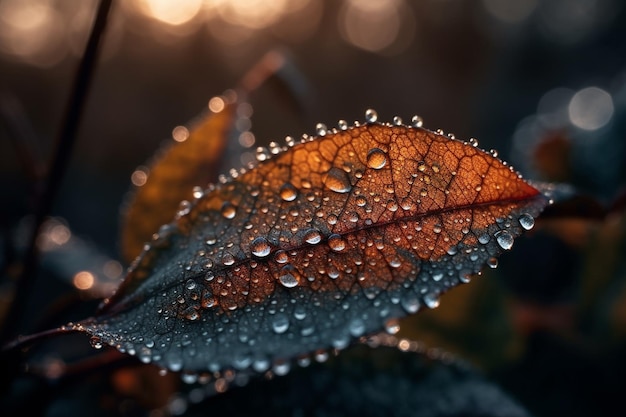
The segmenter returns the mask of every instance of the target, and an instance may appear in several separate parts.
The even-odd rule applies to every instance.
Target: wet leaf
[[[285,371],[291,359],[323,349],[341,349],[360,336],[383,330],[393,333],[398,330],[397,318],[439,305],[439,297],[453,287],[466,282],[486,264],[495,264],[495,257],[512,247],[515,238],[531,227],[549,200],[505,163],[476,147],[475,141],[467,143],[415,126],[377,123],[374,111],[367,111],[367,124],[349,127],[342,121],[338,130],[317,125],[318,138],[303,137],[302,143],[259,150],[259,165],[209,189],[178,211],[175,221],[160,229],[154,240],[131,267],[121,287],[92,318],[73,326],[92,335],[99,344],[104,343],[174,371],[220,371],[228,368]]]
[[[212,98],[216,101],[217,112],[208,111],[191,124],[190,128],[180,126],[173,130],[173,141],[168,141],[149,163],[144,167],[138,168],[133,175],[136,185],[133,189],[123,211],[121,237],[122,255],[129,262],[141,253],[144,245],[151,240],[152,235],[162,225],[171,221],[181,202],[192,198],[194,187],[199,186],[203,188],[210,183],[216,182],[220,166],[219,162],[233,126],[237,104],[232,97],[225,96]]]

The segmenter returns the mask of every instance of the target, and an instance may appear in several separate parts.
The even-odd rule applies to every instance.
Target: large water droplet
[[[297,274],[295,268],[291,265],[285,265],[280,272],[279,281],[284,287],[288,288],[292,288],[298,286],[298,280],[295,275]]]
[[[525,230],[529,230],[533,228],[535,223],[535,220],[530,214],[524,213],[518,218],[518,220],[520,224]]]
[[[382,169],[386,165],[387,161],[387,157],[384,151],[378,148],[373,148],[368,151],[367,157],[367,163],[370,168],[377,169]]]
[[[235,263],[235,259],[233,255],[229,253],[225,253],[222,257],[222,263],[227,266],[233,265]]]
[[[347,121],[342,119],[338,121],[338,126],[340,130],[347,130],[349,126]]]
[[[297,190],[291,183],[287,182],[282,186],[280,190],[280,194],[281,198],[285,201],[292,201],[296,199],[297,195]]]
[[[505,231],[501,231],[496,234],[496,238],[497,242],[502,249],[506,250],[510,250],[512,247],[514,242],[514,238],[513,237],[508,231],[504,230]]]
[[[271,246],[266,238],[262,237],[257,237],[251,242],[250,247],[251,251],[254,256],[261,257],[265,257],[269,255],[271,251]]]
[[[345,242],[341,236],[337,234],[331,234],[328,239],[328,244],[330,248],[334,251],[340,252],[340,251],[344,250],[346,245]]]
[[[313,245],[317,244],[321,241],[322,237],[320,232],[319,231],[314,229],[310,229],[305,233],[304,238],[305,242]]]
[[[352,187],[350,181],[346,172],[336,167],[332,167],[328,172],[324,180],[324,184],[331,190],[338,193],[346,193],[350,191]]]
[[[372,123],[376,122],[378,118],[378,115],[376,111],[372,109],[367,109],[365,113],[365,118],[367,122]]]
[[[411,120],[411,125],[414,127],[422,127],[423,124],[423,120],[420,116],[414,115]]]

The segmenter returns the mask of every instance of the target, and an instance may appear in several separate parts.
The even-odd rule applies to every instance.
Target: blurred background
[[[277,81],[271,79],[254,90],[239,119],[241,131],[249,131],[231,149],[230,167],[239,168],[254,158],[254,149],[290,135],[313,134],[316,122],[334,127],[339,119],[363,120],[366,108],[375,108],[383,122],[399,116],[408,121],[415,113],[423,118],[425,128],[453,133],[462,140],[476,137],[484,150],[493,148],[528,179],[569,183],[584,197],[543,222],[500,259],[500,267],[443,297],[441,308],[415,316],[402,325],[402,334],[448,350],[476,364],[538,416],[566,412],[571,416],[610,410],[624,393],[626,321],[625,203],[626,159],[626,4],[620,0],[184,0],[130,0],[114,2],[75,148],[42,245],[47,254],[42,260],[49,273],[29,302],[41,306],[70,291],[91,299],[105,296],[116,285],[126,265],[119,253],[120,212],[131,185],[131,175],[183,126],[205,110],[211,98],[237,86],[244,75],[269,52],[278,51],[286,62]],[[74,75],[87,40],[98,2],[94,0],[0,0],[0,196],[1,259],[5,273],[20,248],[20,231],[34,209],[36,191],[53,150]],[[8,297],[8,283],[3,279],[3,297]]]

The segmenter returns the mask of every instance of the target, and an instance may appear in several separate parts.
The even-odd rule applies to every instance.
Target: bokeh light
[[[596,130],[601,128],[608,124],[612,117],[614,112],[614,107],[611,95],[606,91],[597,87],[587,87],[579,91],[574,95],[569,103],[568,111],[571,122],[576,126],[585,130]]]
[[[402,0],[369,1],[365,0],[345,0],[339,15],[339,25],[340,33],[347,42],[359,48],[372,52],[380,52],[392,46],[401,33],[402,20],[401,13]]]

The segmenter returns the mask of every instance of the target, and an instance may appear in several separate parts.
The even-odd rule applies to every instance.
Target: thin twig
[[[65,174],[75,141],[79,124],[84,110],[87,95],[95,68],[101,39],[104,33],[112,0],[101,0],[94,21],[84,54],[79,64],[67,105],[65,115],[59,133],[55,150],[41,195],[36,210],[34,223],[28,247],[24,256],[22,274],[16,284],[15,292],[7,313],[0,340],[5,341],[17,335],[28,296],[34,284],[38,267],[39,253],[37,247],[37,239],[42,225],[45,219],[49,214]]]

